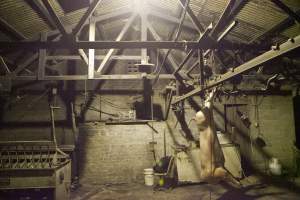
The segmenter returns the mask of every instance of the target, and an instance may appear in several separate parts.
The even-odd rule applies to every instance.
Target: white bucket
[[[276,158],[271,158],[269,165],[269,167],[271,174],[276,175],[278,176],[282,174],[282,167],[278,159]]]
[[[151,168],[146,168],[148,169],[144,169],[145,183],[146,186],[153,186],[154,184],[154,170]]]

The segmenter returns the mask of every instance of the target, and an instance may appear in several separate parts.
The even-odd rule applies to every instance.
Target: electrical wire
[[[188,0],[185,2],[184,11],[181,16],[180,22],[176,32],[175,37],[173,40],[175,43],[179,38],[180,34],[181,34],[184,21],[187,11],[187,8],[189,4],[190,0]],[[168,57],[172,50],[173,49],[169,49],[166,54],[163,60],[162,64],[161,64],[158,72],[154,72],[156,73],[157,73],[157,74],[153,82],[153,86],[158,82],[159,78],[160,75],[163,67]]]
[[[121,110],[128,110],[131,108],[125,108],[118,105],[112,103],[108,101],[101,99],[101,102],[114,108]]]

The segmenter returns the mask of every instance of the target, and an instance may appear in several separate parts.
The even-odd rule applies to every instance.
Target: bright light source
[[[135,12],[139,13],[146,12],[147,12],[148,6],[147,8],[148,4],[147,6],[148,2],[148,0],[134,0],[134,8]]]

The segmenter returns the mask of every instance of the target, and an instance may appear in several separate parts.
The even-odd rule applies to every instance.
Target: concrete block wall
[[[250,101],[249,108],[250,121],[252,122],[250,129],[251,137],[253,141],[253,149],[251,159],[255,167],[259,169],[263,170],[268,163],[270,157],[274,157],[278,158],[285,168],[291,170],[293,169],[294,162],[293,161],[293,148],[295,140],[295,129],[292,96],[265,96],[267,97],[260,96],[256,98],[252,96]],[[266,143],[265,147],[260,148],[255,145],[255,139],[259,136],[264,139]],[[255,111],[255,105],[258,104],[258,117],[256,116]]]

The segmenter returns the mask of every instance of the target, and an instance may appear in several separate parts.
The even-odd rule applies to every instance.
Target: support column
[[[95,66],[95,49],[89,49],[88,66],[88,79],[92,79],[94,78]],[[89,41],[95,41],[95,34],[96,24],[94,19],[92,18],[94,17],[90,17],[89,32]]]
[[[148,14],[146,10],[143,12],[141,12],[141,41],[144,42],[142,41],[147,41],[148,37],[147,39],[147,30],[148,32],[147,24],[147,20]],[[143,64],[148,63],[148,60],[147,49],[141,49],[141,57],[142,55],[141,62]],[[144,4],[146,2],[140,2]]]

